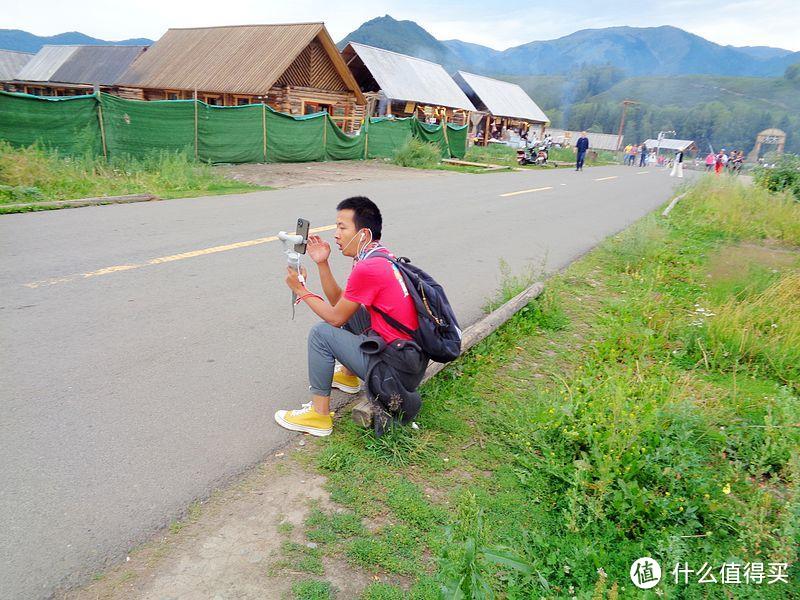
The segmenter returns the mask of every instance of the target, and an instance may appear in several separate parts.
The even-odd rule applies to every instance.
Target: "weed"
[[[432,168],[439,164],[441,157],[441,149],[435,144],[427,142],[423,142],[415,138],[410,138],[405,145],[396,151],[394,158],[394,163],[400,166],[427,169]]]
[[[189,152],[153,152],[141,158],[121,156],[107,160],[90,152],[75,156],[63,156],[53,151],[34,146],[26,148],[13,148],[9,143],[0,141],[0,209],[6,212],[18,209],[3,209],[3,204],[121,195],[147,192],[164,198],[263,189],[217,176],[209,165],[194,161]]]
[[[326,581],[311,579],[305,579],[292,584],[292,593],[295,600],[328,600],[334,598],[334,592],[330,583]]]
[[[289,541],[284,541],[281,547],[281,558],[272,563],[269,568],[269,573],[274,576],[281,572],[306,573],[320,575],[324,574],[324,567],[321,561],[321,552],[319,548],[314,548]]]
[[[366,530],[360,519],[353,513],[346,512],[327,514],[315,508],[310,514],[305,523],[306,529],[306,536],[310,541],[320,543],[331,543],[352,537],[366,534]]]

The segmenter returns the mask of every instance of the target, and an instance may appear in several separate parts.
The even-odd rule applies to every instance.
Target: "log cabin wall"
[[[320,43],[313,40],[296,58],[270,89],[265,97],[257,95],[235,94],[197,90],[198,99],[207,103],[226,106],[265,102],[276,111],[298,115],[327,110],[336,124],[345,132],[351,133],[359,129],[365,115],[365,106],[357,104],[355,94],[349,90]],[[118,95],[125,98],[144,100],[190,99],[194,97],[194,90],[181,90],[120,88]]]

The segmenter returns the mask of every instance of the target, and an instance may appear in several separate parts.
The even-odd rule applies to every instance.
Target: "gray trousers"
[[[362,341],[367,338],[365,332],[371,325],[370,315],[362,305],[341,329],[324,322],[316,323],[310,330],[308,340],[308,369],[311,394],[321,396],[330,396],[332,379],[336,360],[363,380],[366,376],[368,364],[368,355],[361,351],[359,347]]]

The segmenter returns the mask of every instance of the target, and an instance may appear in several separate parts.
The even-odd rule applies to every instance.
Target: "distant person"
[[[740,151],[734,151],[734,157],[733,161],[732,170],[735,174],[739,174],[743,166],[744,160],[744,155],[743,151],[739,150]]]
[[[715,174],[720,174],[727,163],[727,156],[723,148],[715,157]]]
[[[709,152],[705,159],[706,172],[710,172],[714,168],[716,161],[716,157],[713,152]]]
[[[638,146],[634,144],[631,148],[630,166],[635,166],[636,162],[636,157],[639,151],[639,147]]]
[[[674,177],[683,178],[683,150],[678,150],[675,155],[672,169],[669,176]]]
[[[624,149],[624,165],[629,165],[630,157],[632,148],[632,144],[627,144]]]
[[[640,152],[639,167],[645,167],[647,162],[647,150],[646,146],[643,142],[640,147]]]
[[[589,147],[589,140],[585,131],[583,131],[576,143],[577,156],[576,157],[576,171],[582,171],[584,163],[586,153]]]

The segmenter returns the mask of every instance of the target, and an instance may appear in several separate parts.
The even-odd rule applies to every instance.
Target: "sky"
[[[673,25],[723,45],[745,46],[764,45],[800,51],[800,3],[796,0],[575,0],[568,2],[497,0],[494,5],[484,0],[437,0],[412,0],[377,2],[349,0],[235,0],[227,2],[216,0],[138,0],[126,2],[110,2],[106,0],[37,0],[34,5],[16,0],[0,0],[0,28],[25,30],[38,35],[51,35],[67,31],[78,31],[101,39],[114,40],[141,37],[157,39],[169,28],[219,25],[324,21],[336,42],[368,19],[388,14],[395,18],[416,21],[438,39],[456,39],[485,45],[500,50],[532,41],[554,39],[581,29],[625,25],[641,27]]]

